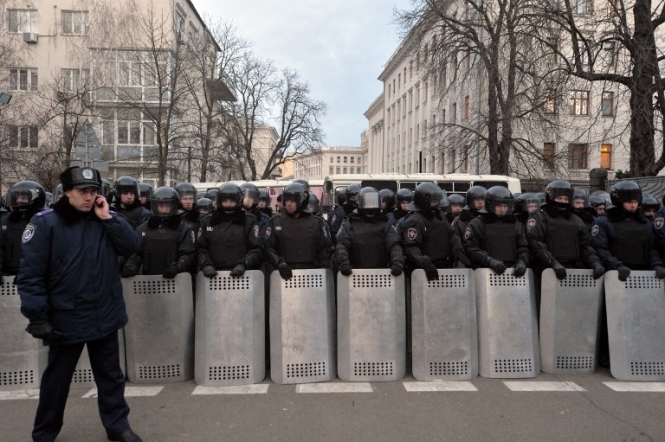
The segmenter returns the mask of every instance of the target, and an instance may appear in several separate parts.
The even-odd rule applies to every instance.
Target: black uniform
[[[277,268],[280,264],[285,263],[292,269],[328,268],[330,259],[330,235],[325,220],[308,212],[299,212],[299,217],[287,213],[283,213],[272,217],[265,233],[265,250],[267,261]]]
[[[372,218],[363,217],[354,210],[344,221],[338,233],[336,245],[336,261],[339,267],[346,266],[363,269],[394,267],[404,268],[404,260],[400,236],[384,213]]]
[[[212,214],[201,221],[196,240],[196,246],[199,268],[203,270],[207,266],[212,266],[218,270],[230,270],[241,264],[246,270],[257,269],[261,266],[261,251],[262,247],[259,226],[255,217],[240,210],[236,210],[231,213],[226,213],[218,208]]]
[[[590,233],[592,226],[595,219],[594,215],[591,213],[590,209],[585,208],[581,209],[577,209],[573,208],[572,213],[582,220]]]
[[[472,209],[468,207],[463,208],[462,212],[453,220],[452,225],[456,233],[460,238],[464,238],[465,233],[469,223],[478,216],[479,212],[474,209]]]
[[[2,274],[11,275],[15,275],[18,273],[20,264],[22,239],[24,231],[30,220],[37,212],[33,210],[17,211],[11,212],[1,218],[0,247],[0,262]]]
[[[526,267],[529,263],[528,244],[522,224],[518,222],[515,216],[509,215],[498,217],[492,213],[482,213],[470,222],[466,228],[464,246],[466,254],[473,263],[474,268],[484,268],[491,267],[490,259],[499,260],[507,267],[512,267],[520,260]]]
[[[116,212],[125,218],[129,223],[134,230],[141,224],[147,221],[150,216],[151,216],[151,212],[142,206],[137,198],[131,206],[124,208],[121,207],[121,203],[117,202],[114,208]]]
[[[329,214],[328,219],[328,227],[333,245],[335,244],[337,234],[345,218],[351,213],[355,210],[355,206],[347,203],[344,204],[336,208],[333,212]]]

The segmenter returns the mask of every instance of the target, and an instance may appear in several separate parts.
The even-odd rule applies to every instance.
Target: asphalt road
[[[154,394],[150,396],[132,396],[127,398],[132,409],[130,420],[134,429],[146,441],[317,441],[490,441],[494,442],[599,441],[665,441],[665,383],[628,383],[610,384],[615,388],[641,388],[649,391],[634,392],[616,391],[605,383],[617,382],[604,368],[592,375],[558,376],[543,374],[534,379],[512,380],[477,378],[469,383],[418,383],[410,376],[398,382],[347,383],[337,380],[330,384],[275,385],[268,379],[256,386],[194,394],[201,391],[193,381],[155,385],[128,384],[127,394]],[[71,389],[60,442],[101,441],[106,440],[97,412],[96,401],[89,388]],[[0,393],[0,442],[29,441],[37,400],[25,397],[11,399]],[[354,392],[300,392],[312,389],[359,389]],[[565,389],[567,391],[512,391],[516,389],[544,389]],[[411,389],[437,389],[442,391],[407,391]]]

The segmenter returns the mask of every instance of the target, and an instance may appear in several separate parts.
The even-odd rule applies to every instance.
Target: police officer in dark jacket
[[[256,219],[253,215],[242,210],[243,193],[238,185],[231,183],[226,183],[219,188],[216,199],[218,206],[209,217],[202,220],[197,234],[196,245],[198,264],[204,276],[211,278],[217,276],[217,270],[231,270],[231,276],[236,277],[242,276],[246,270],[258,269],[262,263],[261,254],[262,247],[260,233],[260,228]]]
[[[649,194],[644,194],[642,202],[641,207],[645,217],[650,221],[653,221],[656,213],[660,210],[660,203],[656,198]]]
[[[146,183],[139,183],[139,200],[141,205],[148,210],[151,210],[150,198],[151,198],[153,191],[153,187]]]
[[[115,441],[136,442],[142,440],[131,430],[128,420],[129,408],[124,398],[124,375],[120,367],[119,356],[118,330],[128,324],[118,266],[118,255],[128,256],[138,251],[139,242],[135,232],[124,218],[110,211],[107,201],[96,193],[102,183],[98,170],[87,168],[71,167],[62,173],[60,177],[65,195],[53,207],[34,216],[24,232],[21,266],[16,280],[21,301],[21,311],[30,321],[27,331],[50,347],[48,365],[41,378],[40,397],[32,435],[34,441],[54,441],[63,425],[63,417],[71,380],[83,348],[87,346],[94,378],[97,385],[99,412],[109,440]]]
[[[129,222],[134,230],[141,224],[147,221],[151,213],[142,206],[139,200],[139,189],[137,181],[133,178],[128,176],[121,176],[116,180],[114,188],[116,201],[115,202],[115,211],[124,217]]]
[[[338,233],[336,247],[336,259],[340,273],[345,276],[349,276],[354,268],[364,269],[383,268],[390,267],[392,275],[397,276],[402,274],[404,266],[404,260],[400,237],[395,229],[381,208],[381,202],[380,193],[372,187],[364,187],[358,194],[358,208],[345,219]]]
[[[330,235],[325,220],[312,214],[307,211],[309,193],[303,183],[291,183],[285,187],[282,196],[285,212],[272,217],[265,233],[265,248],[266,258],[279,272],[282,279],[290,279],[292,275],[292,269],[306,269],[325,268],[329,267],[330,249]]]
[[[396,225],[397,221],[394,211],[395,209],[395,194],[392,190],[388,189],[380,189],[379,194],[381,201],[381,207],[382,213],[386,215],[386,216],[393,226]]]
[[[30,220],[35,214],[44,209],[46,197],[44,188],[40,184],[33,181],[20,181],[9,190],[7,203],[12,210],[8,215],[2,217],[0,237],[0,263],[3,275],[16,275],[19,271],[23,233]]]
[[[464,238],[466,228],[472,219],[476,217],[484,207],[486,194],[487,190],[482,186],[473,186],[467,191],[466,198],[467,204],[459,215],[455,219],[452,224],[453,227],[460,238]]]
[[[242,204],[245,211],[255,216],[258,222],[261,231],[260,236],[262,238],[269,221],[271,217],[258,209],[259,195],[259,190],[257,186],[252,183],[243,183],[240,187],[243,193],[243,199]]]
[[[460,239],[439,209],[440,200],[446,197],[445,193],[436,184],[429,182],[418,184],[415,190],[412,202],[409,206],[410,213],[404,218],[401,235],[407,263],[411,270],[419,268],[424,269],[428,280],[438,279],[438,269],[453,268],[456,259],[469,268],[471,263],[464,253],[463,247]]]
[[[591,242],[587,227],[581,219],[572,213],[572,202],[574,195],[574,189],[568,181],[559,180],[549,183],[546,189],[546,202],[539,211],[533,214],[527,222],[527,237],[535,266],[540,270],[552,267],[558,279],[566,279],[566,268],[574,269],[593,268],[593,277],[597,279],[605,273],[605,269],[596,254]]]
[[[136,229],[140,240],[140,251],[127,260],[121,273],[121,277],[130,277],[138,274],[141,267],[143,275],[161,275],[165,278],[172,279],[179,273],[190,270],[195,259],[194,234],[185,223],[181,223],[180,217],[177,213],[179,205],[179,195],[172,187],[160,187],[152,194],[150,202],[153,215]]]
[[[272,217],[273,213],[273,210],[271,206],[271,198],[268,190],[260,189],[259,192],[259,201],[257,206],[259,210],[269,216],[267,217]]]
[[[410,189],[406,188],[402,188],[397,191],[395,195],[396,205],[394,212],[394,216],[397,223],[407,215],[409,210],[408,209],[409,204],[413,201],[413,193]],[[398,228],[398,232],[400,231]]]
[[[592,224],[595,219],[590,206],[588,193],[584,189],[574,189],[572,209],[572,213],[579,217],[583,221],[589,232],[591,231]]]
[[[213,204],[211,200],[207,198],[202,198],[197,201],[196,209],[199,213],[200,219],[210,215],[214,209]]]
[[[357,208],[357,198],[358,194],[361,189],[360,185],[356,183],[349,184],[345,191],[345,199],[343,204],[332,212],[329,216],[328,221],[329,230],[333,245],[335,244],[337,232],[338,232],[345,217],[347,216]]]
[[[459,194],[453,194],[448,197],[448,201],[449,205],[446,211],[446,217],[451,224],[457,216],[459,216],[466,205],[466,201],[465,197]]]
[[[514,206],[514,199],[509,189],[500,186],[490,187],[486,194],[485,207],[480,211],[479,216],[470,222],[466,229],[464,245],[466,254],[472,262],[475,268],[491,268],[496,274],[501,274],[509,267],[514,267],[514,276],[519,277],[525,275],[529,262],[528,243],[525,236],[523,226],[516,219],[513,214]]]
[[[179,213],[182,222],[186,224],[193,232],[197,232],[198,230],[200,219],[200,215],[198,210],[196,210],[195,204],[197,196],[197,191],[194,185],[186,182],[176,184],[175,189],[179,195],[180,203],[180,209]]]

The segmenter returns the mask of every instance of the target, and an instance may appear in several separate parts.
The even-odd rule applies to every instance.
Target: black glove
[[[279,271],[281,277],[286,280],[292,278],[293,274],[292,269],[286,263],[282,263],[277,266],[277,270]]]
[[[391,274],[394,276],[399,276],[403,273],[403,269],[402,265],[398,264],[393,264],[391,267]]]
[[[468,258],[464,252],[460,251],[455,254],[456,258],[457,258],[458,262],[462,263],[466,268],[472,268],[472,263],[470,259]]]
[[[621,265],[622,266],[617,267],[619,281],[626,281],[629,276],[630,276],[631,270],[631,269],[625,266]]]
[[[428,281],[437,280],[439,277],[438,270],[434,264],[430,263],[423,267],[423,268],[426,274]]]
[[[523,277],[527,270],[527,265],[523,261],[519,260],[515,263],[513,274],[516,277]]]
[[[349,276],[352,272],[352,268],[351,266],[347,264],[344,264],[339,267],[339,271],[342,275],[347,276]]]
[[[601,263],[597,263],[593,265],[593,277],[594,279],[598,279],[604,275],[606,271],[605,267],[600,264]]]
[[[656,278],[661,279],[665,278],[665,267],[661,266],[656,266],[654,270],[655,270],[656,274]]]
[[[212,265],[206,265],[202,268],[202,272],[204,276],[209,278],[213,278],[217,276],[217,272],[216,268]]]
[[[47,321],[33,321],[27,326],[26,331],[36,338],[52,342],[60,342],[66,340],[67,336],[53,329],[52,325]]]
[[[175,262],[171,264],[163,271],[163,277],[167,279],[171,279],[175,278],[178,273],[180,273],[180,268],[179,263]]]
[[[552,266],[553,269],[555,273],[557,279],[561,280],[565,279],[567,275],[566,270],[564,266],[557,262],[555,262]]]
[[[137,275],[138,274],[138,270],[137,268],[133,266],[129,266],[125,265],[122,270],[120,274],[122,278],[132,277]]]
[[[242,263],[238,263],[231,271],[230,275],[233,277],[239,277],[243,276],[243,275],[246,270],[246,266]]]
[[[500,274],[504,273],[507,267],[506,266],[502,261],[494,259],[495,258],[490,258],[488,266],[492,269],[495,273]]]

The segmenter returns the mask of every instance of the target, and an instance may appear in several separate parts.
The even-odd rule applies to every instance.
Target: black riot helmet
[[[45,192],[45,207],[51,207],[51,206],[53,203],[53,193],[49,192]]]
[[[562,180],[551,181],[546,187],[545,192],[545,200],[548,205],[552,205],[562,209],[571,207],[574,194],[574,189],[570,182]],[[568,201],[567,203],[560,202],[556,202],[555,199],[562,196],[567,197]]]
[[[457,194],[452,194],[448,196],[449,205],[457,204],[462,206],[462,207],[466,205],[466,200],[463,195]]]
[[[585,209],[590,207],[589,204],[589,197],[588,193],[583,189],[577,188],[575,189],[574,190],[573,197],[573,201],[577,200],[581,200],[585,203],[583,203],[583,208]]]
[[[166,186],[155,189],[150,198],[150,208],[154,216],[161,218],[167,218],[177,214],[180,202],[179,193],[173,188]],[[168,207],[168,211],[163,211],[166,205]]]
[[[139,195],[142,197],[152,198],[151,197],[153,191],[153,187],[147,183],[139,183]]]
[[[402,202],[409,202],[409,203],[413,201],[413,193],[410,189],[406,188],[402,188],[397,191],[395,196],[396,202],[399,206]]]
[[[345,194],[343,191],[337,190],[336,193],[336,201],[337,205],[342,206],[345,202],[346,201]]]
[[[642,201],[642,192],[640,186],[635,181],[630,180],[626,181],[621,181],[614,184],[610,190],[610,198],[613,206],[622,207],[623,203],[635,200],[640,204]]]
[[[379,192],[381,202],[386,204],[385,211],[388,212],[393,210],[395,206],[395,194],[392,190],[388,189],[381,189]]]
[[[10,188],[8,195],[8,205],[15,211],[26,211],[30,210],[35,212],[41,210],[45,207],[46,199],[45,189],[39,183],[32,181],[20,181]]]
[[[304,185],[308,192],[309,191],[311,190],[310,185],[307,180],[301,179],[295,179],[291,182],[294,183],[300,183]]]
[[[206,190],[204,197],[209,199],[213,202],[213,206],[216,206],[217,196],[218,189],[213,188]]]
[[[348,185],[345,190],[345,203],[353,206],[357,206],[357,199],[355,202],[351,200],[351,198],[356,197],[356,199],[358,195],[361,189],[361,188],[360,184],[355,183],[351,183],[353,184]]]
[[[213,204],[211,200],[207,198],[202,198],[197,201],[196,208],[201,214],[210,214],[213,210]]]
[[[319,199],[315,194],[311,193],[309,194],[308,207],[308,211],[313,214],[319,214],[320,212],[320,203]]]
[[[258,200],[261,201],[265,201],[267,205],[270,205],[271,199],[269,192],[265,189],[260,189],[259,191],[259,195]]]
[[[644,211],[649,210],[653,210],[657,211],[659,210],[661,206],[659,202],[656,198],[649,194],[644,194],[642,198],[642,208]]]
[[[216,198],[217,204],[218,209],[229,213],[242,208],[242,204],[243,194],[241,188],[237,184],[231,183],[225,183],[218,189]],[[223,202],[227,200],[235,201],[236,205],[232,208],[223,208]]]
[[[124,193],[133,193],[137,200],[139,196],[139,190],[137,181],[133,178],[129,176],[121,176],[115,181],[114,188],[114,192],[116,197],[119,202],[120,196]]]
[[[197,191],[195,187],[192,183],[187,182],[184,182],[176,184],[175,189],[178,194],[180,199],[186,196],[191,196],[195,198],[197,197]]]
[[[113,193],[113,188],[110,182],[111,181],[105,180],[107,179],[102,179],[101,182],[102,182],[99,193],[103,196],[104,196],[107,201],[112,201]]]
[[[294,201],[297,207],[297,211],[303,211],[307,210],[308,205],[309,201],[309,192],[304,184],[292,182],[284,188],[282,195],[282,205],[286,208],[286,201]]]
[[[514,209],[514,203],[515,201],[512,194],[509,189],[503,186],[494,186],[487,190],[485,201],[485,210],[496,215],[496,207],[501,204],[504,204],[508,206],[508,212],[504,215],[509,215],[513,213]]]
[[[514,211],[519,211],[525,214],[535,213],[540,207],[540,201],[534,193],[521,193],[516,199],[515,207]]]
[[[477,210],[474,204],[476,200],[480,200],[484,203],[487,191],[485,187],[478,185],[476,185],[469,188],[466,194],[467,207],[472,210]]]
[[[358,194],[358,206],[357,210],[361,215],[369,217],[373,217],[377,215],[381,212],[381,199],[380,194],[375,188],[371,187],[363,187]]]
[[[56,203],[64,194],[62,184],[58,184],[55,188],[53,194],[53,202]]]
[[[599,206],[603,206],[603,207],[607,206],[608,202],[606,199],[599,195],[591,195],[589,198],[590,202],[590,206],[595,212]]]
[[[259,190],[257,186],[252,183],[246,182],[241,185],[240,188],[243,194],[243,204],[245,206],[244,199],[251,199],[251,203],[250,207],[253,208],[258,205],[259,197]]]
[[[424,212],[431,211],[433,207],[438,208],[440,202],[445,196],[444,191],[435,184],[431,182],[423,182],[417,186],[413,194],[413,203],[420,211]]]

